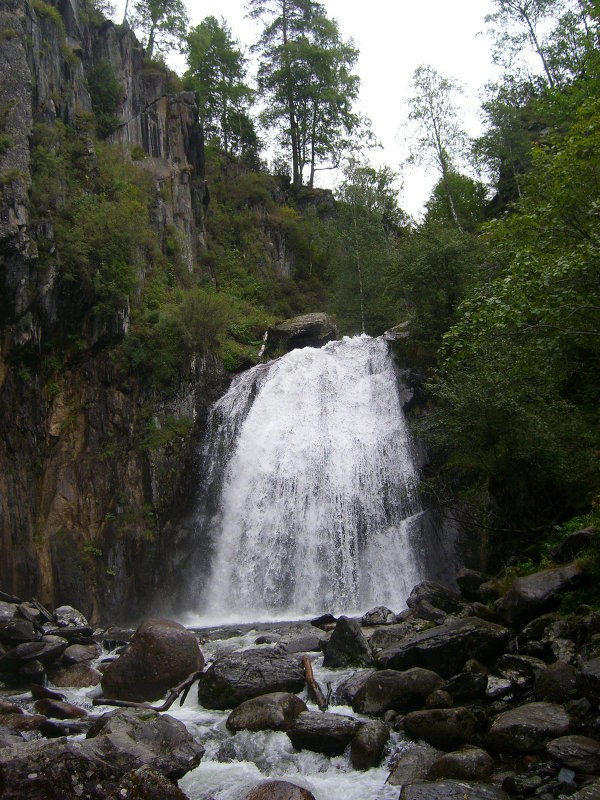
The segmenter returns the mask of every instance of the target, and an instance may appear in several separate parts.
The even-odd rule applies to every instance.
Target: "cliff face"
[[[186,365],[177,384],[162,392],[142,386],[135,380],[116,382],[106,343],[127,334],[130,310],[125,306],[107,320],[97,318],[91,310],[82,315],[81,334],[88,346],[49,382],[38,367],[38,358],[60,327],[70,302],[54,256],[54,231],[51,221],[32,221],[30,202],[33,133],[35,124],[71,126],[92,110],[88,79],[97,64],[108,62],[123,91],[112,140],[126,149],[139,148],[148,156],[141,163],[151,174],[157,191],[151,221],[161,239],[175,229],[187,269],[192,271],[204,236],[203,207],[205,192],[202,132],[195,97],[189,93],[169,93],[169,74],[144,63],[143,52],[131,31],[109,23],[91,24],[81,0],[3,0],[0,15],[0,403],[0,589],[51,603],[71,602],[95,619],[136,619],[148,611],[158,585],[169,581],[163,572],[174,559],[173,522],[185,509],[198,468],[195,455],[208,406],[223,389],[226,377],[216,359],[195,360]],[[84,156],[94,163],[94,141],[90,136]],[[145,275],[141,268],[137,286],[143,286]]]

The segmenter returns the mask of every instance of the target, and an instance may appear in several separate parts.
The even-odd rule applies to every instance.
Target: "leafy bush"
[[[120,123],[117,113],[123,100],[123,88],[117,79],[111,65],[108,60],[101,60],[95,64],[87,79],[93,110],[96,118],[98,134],[102,138],[106,138],[118,128]]]

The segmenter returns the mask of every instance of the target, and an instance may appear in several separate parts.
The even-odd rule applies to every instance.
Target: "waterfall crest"
[[[198,513],[199,537],[208,537],[212,553],[210,575],[195,602],[195,611],[209,618],[253,621],[266,618],[292,618],[320,612],[358,613],[380,603],[399,610],[413,587],[420,580],[418,560],[411,540],[419,526],[418,470],[415,464],[413,444],[403,414],[398,377],[386,341],[363,336],[332,342],[320,349],[307,348],[294,351],[266,365],[260,365],[235,378],[228,392],[212,407],[211,434],[205,448],[206,489],[216,500],[213,510]]]

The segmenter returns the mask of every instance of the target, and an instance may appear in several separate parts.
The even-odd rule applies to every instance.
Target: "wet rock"
[[[0,699],[0,715],[9,714],[20,714],[24,713],[22,708],[14,703],[13,702]]]
[[[17,604],[9,603],[0,600],[0,623],[11,621],[17,614],[19,607]]]
[[[536,617],[553,608],[558,602],[558,597],[560,592],[572,586],[583,575],[581,565],[574,563],[563,567],[545,570],[522,578],[517,578],[497,605],[499,612],[509,625],[524,625]]]
[[[453,780],[446,780],[430,783],[417,782],[403,787],[399,800],[465,800],[466,797],[470,800],[509,800],[509,796],[500,789],[489,785]]]
[[[487,581],[490,577],[478,571],[466,568],[461,568],[456,576],[456,581],[462,595],[470,601],[480,600],[480,586]]]
[[[100,648],[96,643],[88,645],[74,644],[67,647],[63,654],[63,660],[67,665],[76,664],[88,661],[92,661],[100,655]]]
[[[5,726],[1,722],[1,716],[0,719],[0,749],[21,743],[25,740],[22,735],[17,731]]]
[[[311,625],[322,629],[327,630],[331,629],[335,625],[337,621],[336,617],[328,613],[325,613],[311,620]]]
[[[361,620],[361,625],[366,626],[388,625],[396,623],[396,616],[394,612],[384,606],[378,606],[365,613]]]
[[[533,794],[542,786],[543,782],[542,778],[536,774],[520,773],[522,774],[513,774],[506,776],[502,783],[502,788],[510,794],[520,796],[529,796]]]
[[[254,787],[248,795],[246,800],[315,800],[314,795],[306,789],[285,781],[274,780],[263,782]]]
[[[405,716],[403,722],[406,733],[413,738],[422,740],[438,748],[451,750],[471,742],[477,727],[477,719],[469,709],[461,707],[446,709],[431,709],[411,712]]]
[[[459,613],[466,605],[463,599],[460,595],[444,586],[430,581],[425,581],[413,588],[412,592],[407,600],[407,604],[410,609],[417,610],[424,603],[441,610],[449,614]]]
[[[38,641],[23,642],[7,652],[0,661],[0,669],[9,670],[19,669],[22,665],[35,660],[39,661],[45,664],[51,663],[60,657],[68,645],[67,641],[61,637],[53,636],[44,636]]]
[[[560,703],[564,701],[576,687],[575,668],[570,664],[559,661],[546,667],[537,677],[534,684],[534,694],[537,699],[551,702]]]
[[[463,671],[453,676],[443,684],[442,689],[449,693],[455,703],[472,702],[479,700],[484,697],[488,684],[488,675],[483,667],[484,671],[469,669],[467,662]]]
[[[351,763],[355,769],[365,770],[379,765],[382,758],[385,747],[389,739],[390,733],[389,726],[379,720],[375,720],[363,724],[359,729],[351,743]]]
[[[48,625],[44,627],[45,633],[51,635],[57,635],[66,639],[71,644],[91,645],[96,643],[92,637],[93,631],[90,626],[81,626],[57,627]]]
[[[357,692],[362,687],[369,677],[378,671],[373,668],[361,670],[354,673],[337,687],[334,693],[334,704],[339,705],[348,705],[352,706]]]
[[[90,717],[72,720],[68,720],[47,719],[42,722],[39,728],[40,733],[47,738],[57,738],[72,735],[86,734],[93,723],[94,719]]]
[[[368,644],[363,634],[359,623],[355,620],[342,616],[338,620],[335,628],[327,644],[323,662],[323,666],[328,667],[367,666],[371,665],[371,655]]]
[[[361,723],[353,718],[337,714],[307,711],[297,717],[287,733],[294,747],[298,749],[306,749],[332,756],[341,755],[357,733]]]
[[[99,684],[103,674],[86,663],[80,663],[78,664],[73,664],[69,667],[52,672],[51,677],[52,682],[55,686],[63,688],[70,687],[77,688],[81,688],[89,686],[95,686]]]
[[[501,626],[471,617],[448,622],[440,626],[406,638],[375,656],[375,663],[379,668],[404,670],[417,666],[432,670],[445,677],[449,677],[461,671],[467,656],[484,661],[496,658],[503,650],[509,638],[509,631]]]
[[[34,709],[37,713],[45,715],[47,717],[59,719],[63,720],[68,719],[76,719],[87,715],[86,711],[68,702],[47,698],[39,700],[34,703]]]
[[[30,642],[39,639],[40,635],[36,631],[33,625],[30,621],[23,619],[15,618],[0,622],[0,641],[11,644],[15,644],[23,642]]]
[[[484,780],[491,774],[493,767],[493,759],[485,750],[475,747],[465,747],[460,750],[444,754],[438,760],[433,763],[428,772],[427,779],[432,780],[444,778],[479,781]]]
[[[426,778],[428,772],[431,767],[438,759],[442,754],[440,751],[424,743],[419,743],[413,747],[398,754],[393,760],[393,767],[386,782],[395,786],[403,786]]]
[[[510,710],[500,714],[495,718],[488,734],[488,742],[491,748],[497,752],[504,753],[526,754],[536,752],[543,749],[545,744],[548,740],[568,734],[570,725],[569,716],[561,706],[543,702],[533,702]]]
[[[269,327],[265,352],[271,355],[280,352],[289,352],[294,349],[306,347],[321,347],[327,343],[337,339],[339,335],[335,321],[325,313],[312,313],[289,319],[278,325]]]
[[[328,640],[322,636],[303,636],[294,638],[282,645],[284,651],[291,654],[296,653],[301,653],[318,652],[322,651],[324,645]]]
[[[409,636],[413,636],[432,627],[429,621],[419,618],[411,616],[411,617],[396,624],[385,626],[381,626],[375,629],[369,638],[369,644],[373,652],[386,649]]]
[[[579,773],[600,774],[600,743],[588,737],[574,735],[557,738],[547,744],[547,750],[550,756],[558,761],[563,765]]]
[[[46,669],[40,660],[32,660],[19,667],[19,676],[28,683],[43,683],[46,677]]]
[[[174,782],[199,764],[204,749],[195,742],[183,724],[166,714],[161,716],[145,710],[123,709],[103,715],[91,728],[85,740],[62,739],[30,741],[0,750],[0,782],[11,788],[3,794],[3,800],[20,800],[24,798],[52,798],[85,797],[89,800],[104,800],[117,786],[124,775],[145,766],[155,770]]]
[[[510,680],[505,678],[493,675],[489,675],[487,680],[486,695],[489,700],[496,700],[511,694],[513,690]]]
[[[589,699],[596,703],[600,703],[600,657],[596,658],[590,659],[580,661],[575,677],[577,689]]]
[[[204,664],[204,659],[194,634],[178,623],[164,619],[149,619],[139,626],[125,652],[107,667],[102,676],[102,688],[105,696],[114,699],[123,699],[139,702],[156,700],[162,697],[168,689],[177,685],[192,673],[202,669]]]
[[[451,708],[454,704],[452,696],[446,691],[442,689],[436,689],[427,696],[425,704],[426,708],[430,709],[441,708]]]
[[[123,777],[114,791],[107,800],[122,800],[129,797],[133,800],[188,800],[187,796],[179,788],[157,771],[147,766],[143,766],[136,770],[132,771]]]
[[[22,732],[35,731],[39,729],[41,724],[45,721],[46,717],[40,714],[30,714],[22,713],[7,714],[0,716],[0,725],[10,730]]]
[[[227,720],[226,725],[231,732],[243,730],[257,731],[262,730],[287,730],[299,714],[308,710],[304,702],[294,694],[280,692],[276,692],[251,699],[244,702],[232,711]]]
[[[594,783],[587,786],[583,787],[572,796],[573,800],[599,800],[600,796],[600,781],[595,781]]]
[[[513,654],[505,654],[496,662],[495,669],[502,677],[510,681],[512,689],[522,694],[531,691],[537,678],[546,668],[546,664],[540,659],[529,656],[525,656]]]
[[[254,643],[255,645],[276,644],[280,641],[280,637],[276,635],[266,634],[267,635],[262,635],[257,638]]]
[[[352,706],[355,712],[367,714],[379,715],[390,709],[400,712],[410,711],[421,707],[430,693],[442,685],[443,679],[437,674],[431,671],[420,668],[414,668],[409,670],[401,672],[394,670],[379,670],[370,675],[357,691],[352,701]]]
[[[285,654],[282,650],[265,648],[232,653],[218,658],[200,678],[198,690],[199,702],[207,708],[218,709],[233,708],[248,699],[275,692],[299,692],[304,688],[305,675],[301,660],[298,656]]]
[[[63,605],[54,610],[53,615],[59,627],[78,626],[88,627],[88,622],[84,615],[79,611],[71,606],[67,605]]]
[[[33,683],[30,687],[31,694],[33,699],[36,700],[48,698],[58,700],[66,700],[65,695],[50,689],[46,686],[37,685]]]

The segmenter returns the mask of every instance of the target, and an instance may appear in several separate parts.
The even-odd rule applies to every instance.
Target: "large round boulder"
[[[232,732],[243,730],[257,731],[266,730],[279,730],[284,731],[288,729],[299,714],[308,710],[306,704],[294,694],[282,692],[275,692],[247,700],[233,710],[226,721],[227,728]]]
[[[338,714],[307,711],[299,715],[286,733],[296,749],[305,749],[331,756],[341,755],[357,733],[362,723],[353,718]]]
[[[363,724],[354,737],[351,744],[351,761],[353,768],[361,770],[366,770],[379,765],[381,761],[385,747],[390,737],[390,730],[387,724],[379,720],[373,720]]]
[[[404,728],[407,734],[415,739],[424,741],[436,747],[447,750],[451,750],[471,742],[477,727],[477,719],[469,709],[462,707],[457,708],[433,709],[411,712],[404,719]]]
[[[286,781],[274,780],[269,780],[261,783],[254,787],[248,795],[246,800],[315,800],[314,795],[308,790]]]
[[[326,646],[323,664],[326,667],[369,666],[371,662],[371,655],[369,646],[358,622],[342,615],[338,620],[335,628]]]
[[[560,737],[548,743],[547,750],[550,755],[566,767],[579,773],[600,774],[600,743],[590,737],[574,735]]]
[[[508,624],[522,626],[544,613],[554,608],[558,603],[560,592],[572,586],[583,574],[582,568],[577,562],[563,567],[549,569],[516,579],[497,605],[499,612]]]
[[[239,651],[217,658],[200,679],[198,689],[199,702],[206,708],[217,709],[230,709],[249,699],[276,692],[288,692],[295,693],[303,690],[305,682],[305,673],[300,657],[296,655],[289,655],[278,648],[258,648],[254,650]]]
[[[493,767],[493,759],[484,749],[468,746],[459,750],[445,754],[432,764],[427,775],[428,780],[434,780],[444,778],[479,781],[484,780],[491,774]]]
[[[390,709],[400,713],[416,709],[424,705],[429,694],[442,686],[443,680],[438,674],[431,671],[417,667],[403,672],[392,670],[383,670],[377,671],[370,675],[357,691],[352,701],[353,711],[366,714],[379,715]]]
[[[114,661],[108,665],[102,677],[102,688],[105,696],[110,698],[140,702],[157,700],[163,696],[169,688],[176,686],[192,673],[203,669],[204,659],[195,635],[178,623],[167,619],[149,619],[139,626],[126,650]]]

